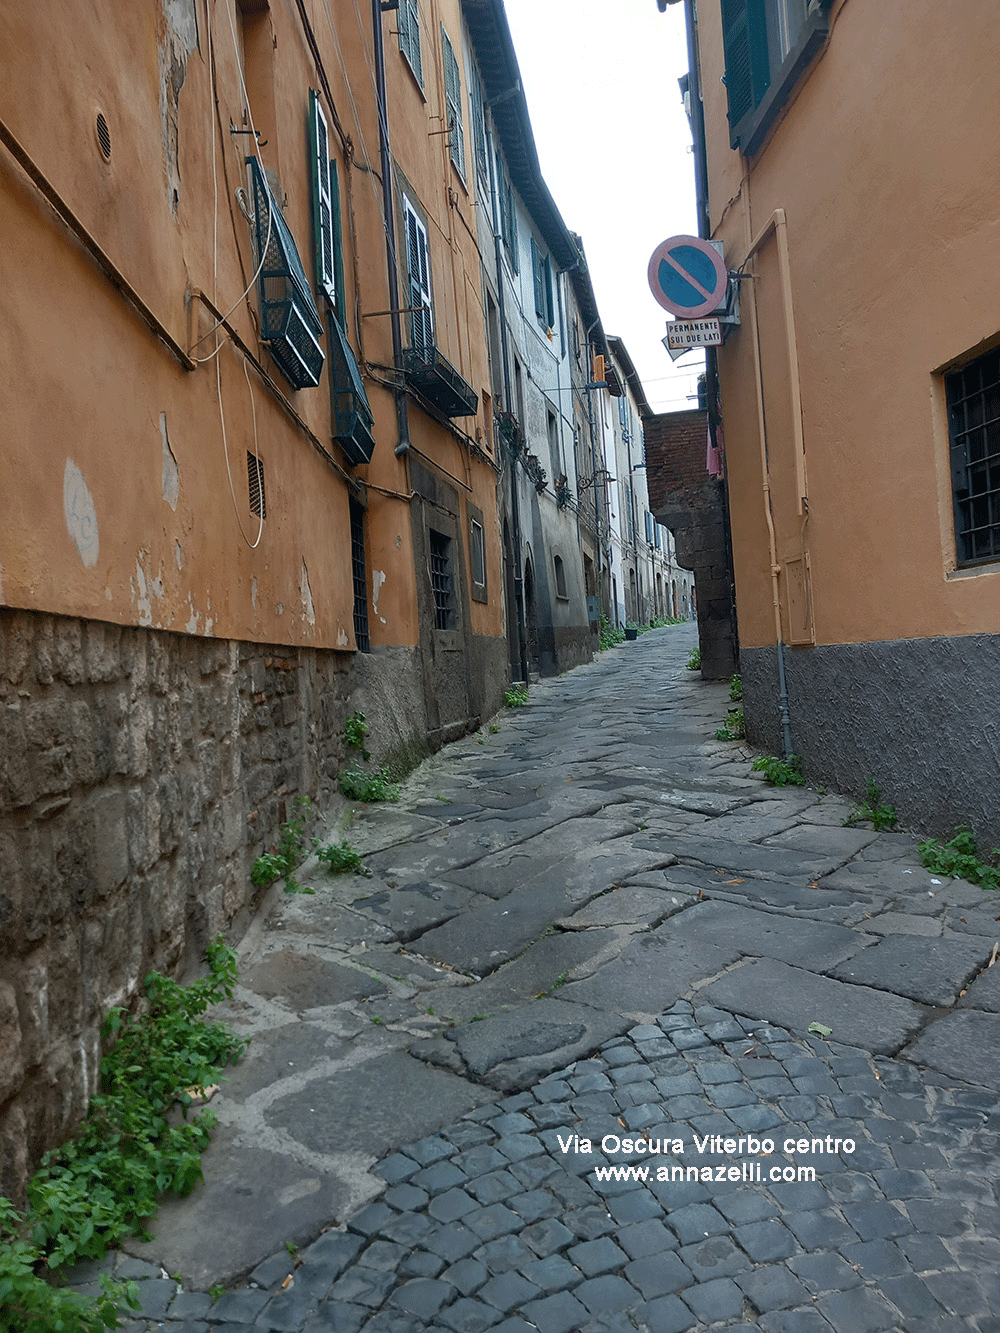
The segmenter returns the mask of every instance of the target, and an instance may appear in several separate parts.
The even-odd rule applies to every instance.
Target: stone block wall
[[[257,894],[248,877],[253,859],[277,840],[280,823],[295,811],[295,797],[306,794],[322,809],[347,758],[343,726],[348,713],[361,710],[373,721],[369,745],[377,762],[395,758],[404,769],[428,747],[416,652],[404,648],[366,655],[233,642],[0,609],[0,1192],[17,1197],[44,1150],[65,1140],[83,1113],[98,1080],[100,1025],[109,1007],[132,1002],[151,968],[180,975],[200,961],[206,941],[252,909]]]
[[[724,483],[707,473],[707,414],[703,409],[645,416],[643,420],[650,510],[675,536],[678,563],[694,571],[702,674],[704,679],[728,679],[738,668],[733,591],[729,568]]]

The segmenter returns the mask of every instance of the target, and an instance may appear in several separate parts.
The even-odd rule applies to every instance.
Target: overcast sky
[[[696,406],[688,399],[703,360],[698,352],[672,363],[662,344],[667,316],[649,291],[646,274],[649,257],[660,242],[676,234],[697,234],[690,130],[676,80],[688,70],[683,4],[673,4],[661,15],[654,0],[505,0],[543,175],[568,227],[582,237],[605,332],[621,337],[642,379],[650,406],[661,412]]]

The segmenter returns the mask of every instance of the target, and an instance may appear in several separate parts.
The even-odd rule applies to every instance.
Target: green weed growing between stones
[[[527,686],[517,683],[508,688],[504,694],[503,699],[505,707],[518,707],[527,705],[529,697]]]
[[[773,786],[805,785],[805,779],[802,769],[801,759],[792,753],[787,760],[773,756],[759,756],[751,765],[753,771],[763,772],[767,782]]]
[[[599,650],[606,650],[625,641],[625,635],[623,630],[612,626],[606,616],[602,613],[600,619],[600,627]]]
[[[687,669],[693,671],[698,671],[701,667],[701,662],[700,647],[697,647],[690,653],[687,664]]]
[[[215,1115],[204,1109],[188,1121],[188,1109],[221,1068],[239,1058],[247,1043],[220,1023],[206,1023],[202,1016],[211,1004],[232,995],[236,977],[235,951],[225,946],[220,935],[206,949],[210,974],[186,987],[154,971],[145,977],[147,1008],[140,1016],[112,1008],[101,1034],[116,1041],[100,1065],[100,1086],[76,1139],[46,1154],[27,1188],[27,1209],[20,1213],[8,1199],[0,1199],[0,1308],[7,1333],[97,1333],[117,1326],[120,1305],[140,1306],[135,1283],[115,1284],[104,1276],[101,1295],[91,1301],[55,1285],[53,1274],[63,1265],[96,1258],[131,1234],[150,1240],[146,1225],[164,1192],[186,1195],[202,1177],[200,1155],[207,1146]],[[171,1124],[169,1113],[179,1103],[184,1122]]]
[[[370,803],[375,802],[396,802],[399,798],[401,789],[399,784],[392,781],[388,769],[382,768],[367,772],[353,766],[341,773],[339,779],[340,792],[349,799]]]
[[[265,887],[284,876],[286,893],[311,893],[315,891],[302,886],[293,873],[305,858],[307,852],[305,832],[311,802],[308,797],[300,797],[296,799],[298,813],[280,825],[280,838],[278,847],[258,858],[251,869],[251,882],[257,886]]]
[[[363,759],[367,762],[372,756],[365,747],[365,740],[368,730],[364,712],[357,712],[348,716],[345,722],[345,737],[348,748],[360,751]]]
[[[744,713],[742,709],[730,711],[726,720],[715,732],[715,738],[724,741],[730,741],[743,738],[745,734]]]
[[[844,827],[848,827],[860,822],[870,822],[876,831],[890,830],[895,826],[897,818],[895,807],[882,801],[882,790],[873,778],[869,778],[864,800],[856,802],[847,817],[842,821]]]
[[[369,873],[363,865],[361,856],[345,839],[338,844],[332,844],[325,847],[317,845],[316,854],[317,858],[327,866],[328,871],[332,874],[354,873],[364,875]]]
[[[987,889],[1000,890],[1000,865],[984,862],[979,858],[973,833],[968,826],[959,826],[950,840],[931,839],[918,843],[918,852],[922,865],[933,873],[953,878],[960,878]],[[993,850],[993,862],[1000,860],[1000,848]]]

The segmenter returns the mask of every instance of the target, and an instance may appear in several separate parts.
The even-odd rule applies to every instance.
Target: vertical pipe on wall
[[[402,337],[398,280],[398,266],[396,246],[387,107],[381,0],[372,0],[372,17],[380,146],[380,169],[382,177],[384,219],[385,223],[388,286],[394,366],[399,377],[402,367]],[[406,393],[401,380],[395,390],[398,442],[395,451],[397,458],[407,454],[410,447]]]

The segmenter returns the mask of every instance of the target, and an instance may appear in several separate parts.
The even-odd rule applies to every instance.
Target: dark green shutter
[[[728,111],[732,148],[740,144],[739,127],[746,116],[758,106],[770,84],[770,66],[768,57],[765,0],[721,0]]]
[[[423,87],[419,23],[418,0],[399,0],[397,13],[400,47],[406,56],[421,87]]]
[[[327,123],[315,91],[310,89],[310,156],[312,183],[314,234],[317,285],[335,305],[339,288],[336,284],[333,253],[334,224],[330,185]]]
[[[341,213],[338,167],[335,159],[329,162],[329,174],[332,222],[333,257],[333,268],[336,293],[336,314],[341,325],[346,331],[347,325],[343,264],[343,247]]]
[[[460,174],[465,178],[465,148],[461,93],[461,78],[457,61],[453,47],[442,26],[442,43],[445,79],[446,103],[450,133],[449,138],[450,157]]]
[[[534,237],[531,237],[531,250],[535,309],[537,318],[544,322],[546,318],[546,308],[544,279],[543,258],[535,241]]]

